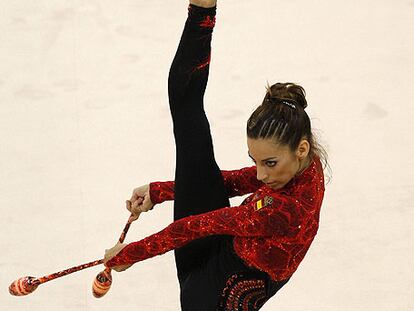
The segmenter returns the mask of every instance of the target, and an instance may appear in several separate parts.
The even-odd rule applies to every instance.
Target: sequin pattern
[[[235,236],[233,243],[234,249],[238,256],[248,265],[268,273],[274,281],[288,279],[299,266],[318,230],[319,214],[324,192],[324,184],[323,171],[319,158],[316,157],[308,168],[300,175],[295,177],[282,189],[274,190],[263,184],[242,202],[241,206],[227,207],[197,215],[193,215],[177,220],[159,232],[136,242],[128,244],[119,254],[106,263],[109,267],[118,265],[131,264],[166,252],[180,247],[196,239],[211,235],[225,234]],[[233,185],[237,188],[228,190],[233,194],[242,193],[248,189],[254,189],[258,186],[257,181],[252,181],[251,177],[255,171],[255,166],[231,172],[226,188]],[[259,200],[270,203],[257,210],[257,204]],[[245,184],[237,182],[237,175]],[[167,188],[172,190],[171,182]],[[157,193],[153,193],[154,199]]]
[[[162,203],[168,200],[174,200],[174,190],[175,182],[173,181],[168,181],[166,182],[153,182],[149,184],[149,190],[150,198],[153,204],[157,204]]]
[[[188,25],[193,28],[198,40],[200,40],[205,48],[204,50],[209,52],[204,55],[201,52],[199,56],[200,57],[191,69],[189,76],[197,71],[201,71],[206,68],[210,64],[211,58],[211,49],[210,44],[212,35],[212,31],[215,25],[216,18],[215,17],[216,11],[216,7],[206,9],[196,6],[192,4],[188,4]]]
[[[221,171],[224,183],[228,197],[240,196],[251,193],[263,186],[263,183],[256,179],[256,166],[252,166],[236,170],[223,170]],[[150,196],[151,200],[155,205],[170,200],[174,200],[174,193],[175,181],[168,181],[164,182],[150,182]]]
[[[199,23],[200,27],[209,28],[214,28],[216,19],[215,20],[215,16],[211,17],[208,15],[206,16],[205,16],[203,20]],[[190,9],[191,11],[191,6]]]
[[[228,279],[221,295],[219,305],[216,311],[252,311],[259,310],[267,300],[264,280],[252,278],[245,274],[248,272],[243,272],[234,274],[230,277]]]

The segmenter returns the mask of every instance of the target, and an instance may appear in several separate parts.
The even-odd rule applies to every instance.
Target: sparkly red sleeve
[[[229,197],[239,196],[254,192],[265,184],[257,179],[257,170],[255,165],[250,167],[246,167],[238,170],[221,170],[226,190]]]
[[[236,170],[222,170],[221,172],[223,177],[224,183],[228,196],[229,197],[239,196],[254,192],[264,184],[256,179],[256,166],[252,166]],[[161,203],[168,200],[174,200],[174,181],[168,181],[164,182],[154,182],[150,183],[150,195],[151,201],[155,204]]]
[[[128,244],[124,249],[105,264],[110,267],[127,264],[132,264],[167,252],[173,249],[179,248],[192,241],[201,238],[212,235],[228,235],[248,237],[283,237],[295,235],[299,232],[301,216],[301,204],[291,197],[279,194],[262,197],[255,201],[248,204],[234,207],[227,207],[197,215],[193,215],[177,220],[159,232],[149,236],[139,241]]]
[[[173,181],[167,181],[165,182],[152,182],[148,185],[150,186],[149,190],[151,202],[155,204],[158,204],[168,200],[174,200],[174,190],[175,182]]]

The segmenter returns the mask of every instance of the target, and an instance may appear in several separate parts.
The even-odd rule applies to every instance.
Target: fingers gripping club
[[[100,298],[106,294],[109,290],[111,286],[112,282],[112,280],[111,269],[107,267],[96,276],[93,282],[92,288],[92,292],[95,298]],[[133,221],[139,217],[140,213],[136,215],[131,214],[125,226],[119,239],[119,243],[123,243],[130,226]]]

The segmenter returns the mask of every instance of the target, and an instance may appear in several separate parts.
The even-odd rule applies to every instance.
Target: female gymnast
[[[105,265],[119,272],[140,261],[174,250],[182,310],[231,311],[259,310],[291,277],[304,257],[318,230],[319,215],[324,193],[324,176],[321,161],[327,166],[326,153],[312,135],[309,117],[304,110],[307,104],[303,87],[292,83],[277,83],[268,87],[263,103],[253,112],[247,123],[247,142],[249,155],[256,165],[237,170],[221,171],[215,161],[209,123],[203,108],[203,99],[208,79],[212,34],[215,24],[216,0],[190,0],[187,18],[179,45],[171,66],[168,79],[168,91],[176,148],[175,181],[154,182],[135,189],[131,199],[127,201],[127,209],[135,215],[152,209],[154,205],[169,200],[174,200],[174,222],[162,230],[139,241],[128,244],[119,244],[105,252]],[[238,206],[230,206],[229,197],[251,194]]]

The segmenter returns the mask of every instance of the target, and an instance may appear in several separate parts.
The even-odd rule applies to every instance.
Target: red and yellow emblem
[[[265,207],[273,203],[273,198],[269,196],[265,196],[264,198],[257,201],[255,205],[255,210],[257,211],[264,207]]]

